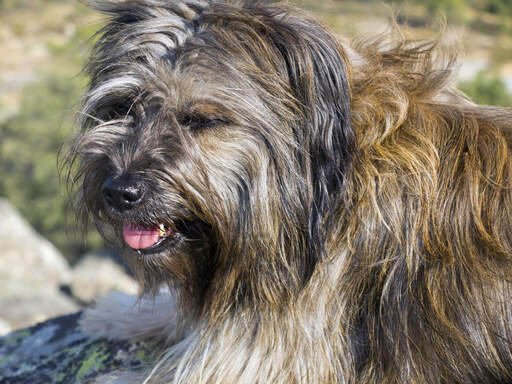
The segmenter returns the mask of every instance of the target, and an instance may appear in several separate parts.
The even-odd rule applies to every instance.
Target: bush
[[[437,20],[440,14],[447,17],[448,21],[457,23],[461,23],[465,21],[468,2],[467,0],[427,0],[425,3],[429,18]]]
[[[505,13],[510,13],[512,10],[512,0],[488,0],[486,1],[485,2],[485,8],[488,12],[496,14]]]
[[[104,245],[99,236],[94,230],[84,237],[69,208],[65,182],[61,182],[57,167],[57,156],[64,142],[70,137],[75,117],[76,104],[79,100],[85,87],[86,79],[79,75],[82,63],[81,50],[86,47],[84,35],[90,36],[95,27],[89,25],[78,29],[74,37],[66,43],[54,44],[48,42],[52,57],[51,62],[40,71],[40,81],[27,86],[22,92],[21,101],[18,112],[0,123],[0,196],[6,197],[13,203],[36,230],[58,247],[71,263],[84,251],[96,249]]]
[[[69,135],[72,124],[72,114],[69,110],[70,100],[79,100],[80,88],[77,84],[55,76],[50,76],[36,84],[30,86],[25,90],[19,114],[0,125],[0,161],[0,195],[7,197],[22,213],[37,231],[53,243],[72,261],[85,250],[86,246],[77,225],[68,209],[65,184],[60,182],[57,167],[57,155],[62,144]],[[96,234],[90,233],[87,239],[87,247],[96,248],[102,244]],[[63,119],[62,115],[65,110],[69,111]]]
[[[512,95],[507,90],[505,82],[498,76],[488,71],[481,71],[473,80],[460,83],[458,87],[474,100],[478,104],[503,106],[508,107],[512,107]]]
[[[461,23],[466,21],[466,12],[470,0],[413,0],[413,2],[424,7],[425,14],[425,19],[429,22],[438,21],[442,17],[446,17],[449,22]],[[393,4],[402,2],[407,4],[412,2],[407,0],[387,0],[388,3]]]

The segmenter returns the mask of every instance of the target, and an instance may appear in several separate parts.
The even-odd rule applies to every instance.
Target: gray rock
[[[81,301],[86,303],[90,303],[97,298],[103,296],[112,291],[119,291],[131,294],[137,294],[137,286],[135,280],[127,274],[121,266],[111,259],[104,255],[88,254],[81,258],[80,262],[73,268],[70,286],[72,295]]]
[[[79,306],[71,299],[59,291],[59,287],[64,284],[69,284],[71,279],[71,271],[65,259],[54,246],[35,232],[29,224],[25,221],[11,204],[4,199],[0,199],[0,279],[2,286],[0,293],[0,319],[10,328],[15,329],[28,326],[44,319],[78,310]]]
[[[89,382],[100,375],[121,369],[125,369],[132,372],[154,363],[160,351],[156,350],[145,344],[122,341],[113,341],[105,339],[91,339],[87,337],[79,330],[78,323],[81,313],[56,318],[26,329],[15,332],[0,338],[0,383],[19,384],[80,384]]]

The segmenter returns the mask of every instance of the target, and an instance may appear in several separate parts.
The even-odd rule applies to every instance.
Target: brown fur
[[[510,111],[474,105],[447,90],[453,65],[440,68],[438,43],[400,41],[388,50],[378,52],[378,42],[356,47],[369,64],[352,73],[352,122],[358,138],[358,156],[347,185],[347,194],[353,197],[351,204],[342,209],[341,216],[347,219],[337,236],[350,251],[342,290],[350,298],[347,306],[362,311],[352,313],[352,323],[362,314],[369,330],[369,357],[358,380],[383,383],[406,382],[423,383],[446,382],[509,382],[511,378],[510,278],[511,274],[512,173],[510,161],[512,118]]]
[[[81,158],[79,198],[104,232],[119,238],[119,225],[123,220],[180,225],[199,223],[195,237],[161,252],[157,258],[142,256],[122,245],[145,291],[156,290],[163,283],[170,285],[179,316],[160,314],[150,325],[135,314],[132,321],[112,314],[110,300],[89,311],[82,326],[97,335],[101,321],[124,324],[119,336],[162,340],[169,350],[147,380],[157,383],[500,383],[512,382],[512,228],[512,170],[511,166],[512,114],[510,110],[475,105],[451,87],[455,56],[435,42],[385,38],[355,41],[350,48],[337,42],[323,27],[276,5],[215,3],[200,12],[196,6],[179,11],[159,0],[152,5],[143,1],[101,6],[114,15],[136,5],[156,11],[145,19],[155,22],[165,12],[204,24],[204,35],[193,35],[183,48],[168,48],[174,64],[150,60],[158,49],[156,34],[135,34],[143,27],[142,20],[109,24],[89,65],[92,86],[84,104],[83,130],[72,150],[71,160]],[[142,213],[112,214],[102,205],[99,188],[105,175],[113,170],[142,174],[154,194]],[[124,51],[115,45],[131,39],[137,43],[132,51]],[[141,378],[130,372],[117,382],[136,382]],[[115,111],[124,98],[131,102],[130,110]],[[210,125],[191,133],[184,126]],[[132,72],[145,74],[140,80]]]

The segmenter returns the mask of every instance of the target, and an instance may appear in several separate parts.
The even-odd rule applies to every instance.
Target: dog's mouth
[[[164,224],[161,224],[153,226],[148,226],[132,223],[125,223],[123,226],[123,238],[126,244],[131,248],[141,253],[152,253],[158,251],[162,244],[172,237],[175,232],[170,228]]]

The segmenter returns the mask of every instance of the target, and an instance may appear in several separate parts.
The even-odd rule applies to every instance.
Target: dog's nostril
[[[127,175],[122,175],[117,177],[109,177],[104,183],[102,189],[103,199],[107,205],[117,210],[122,211],[130,209],[134,207],[143,200],[144,190],[142,184],[134,178]]]
[[[142,194],[142,190],[138,187],[137,187],[129,186],[131,187],[127,187],[121,194],[123,200],[128,203],[132,203],[136,202],[141,199]]]

